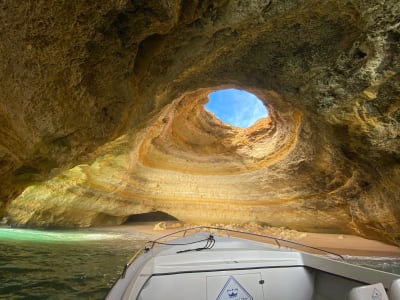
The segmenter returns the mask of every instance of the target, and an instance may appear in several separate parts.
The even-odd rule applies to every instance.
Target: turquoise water
[[[62,231],[45,231],[18,229],[0,228],[0,299],[103,299],[112,285],[121,273],[124,265],[137,250],[143,246],[146,237],[135,232],[127,233],[94,230]],[[360,265],[371,267],[385,271],[400,274],[400,259],[368,257],[346,257],[347,261]]]
[[[61,242],[90,241],[102,240],[119,239],[123,236],[122,234],[110,233],[95,232],[87,231],[50,231],[38,230],[22,229],[0,228],[0,240],[26,241],[29,242]]]

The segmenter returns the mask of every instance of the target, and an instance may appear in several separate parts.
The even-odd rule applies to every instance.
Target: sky
[[[266,108],[261,101],[254,95],[243,90],[231,89],[226,89],[213,92],[208,95],[209,101],[204,107],[210,112],[217,116],[221,121],[234,126],[243,128],[247,128],[254,124],[257,120],[269,116]]]

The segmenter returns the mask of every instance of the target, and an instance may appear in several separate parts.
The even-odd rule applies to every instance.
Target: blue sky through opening
[[[254,95],[246,91],[234,89],[226,89],[213,92],[208,95],[209,101],[204,107],[216,116],[222,121],[227,124],[242,128],[248,128],[261,118],[264,118],[268,116],[268,111],[261,101]]]

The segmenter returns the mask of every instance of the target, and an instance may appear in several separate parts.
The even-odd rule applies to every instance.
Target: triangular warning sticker
[[[218,296],[216,300],[253,300],[253,298],[237,280],[232,276],[230,276]]]
[[[372,299],[375,300],[381,300],[382,298],[382,294],[378,289],[374,288],[372,295]]]

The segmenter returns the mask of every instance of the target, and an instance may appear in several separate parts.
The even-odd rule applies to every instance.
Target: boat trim
[[[154,273],[150,276],[164,276],[173,275],[184,274],[205,273],[214,272],[233,271],[252,270],[269,269],[290,268],[302,268],[307,267],[302,264],[297,264],[299,265],[295,265],[275,266],[271,266],[253,267],[233,268],[209,269],[207,270],[183,271],[169,272],[158,273]]]
[[[261,267],[241,268],[232,268],[217,269],[207,270],[185,271],[170,272],[158,273],[154,273],[149,277],[147,281],[152,277],[157,276],[166,276],[171,275],[186,274],[201,273],[218,272],[231,271],[254,270],[276,269],[283,268],[300,268],[313,269],[317,271],[336,276],[342,278],[346,279],[348,277],[341,275],[335,274],[335,273],[319,269],[310,267],[303,264],[298,264],[300,265],[277,266],[265,266]],[[353,281],[364,285],[369,283],[368,282],[352,278]]]

